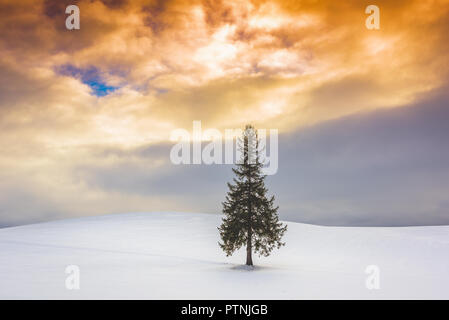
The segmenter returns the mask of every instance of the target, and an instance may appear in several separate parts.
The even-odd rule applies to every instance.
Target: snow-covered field
[[[339,298],[373,299],[394,298],[442,298],[449,299],[449,226],[388,228],[323,227],[289,222],[285,239],[287,245],[266,258],[255,257],[256,269],[249,270],[242,266],[246,254],[242,251],[228,258],[219,250],[217,227],[220,223],[220,215],[181,213],[137,213],[112,215],[59,221],[4,229],[0,229],[0,298],[63,299],[129,299],[318,299]],[[68,265],[77,265],[80,269],[80,290],[67,290],[65,283],[68,276],[64,271]],[[368,265],[377,265],[380,271],[380,289],[369,290],[364,283],[369,275],[364,272]]]

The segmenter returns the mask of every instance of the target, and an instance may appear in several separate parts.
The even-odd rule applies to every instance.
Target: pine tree
[[[285,244],[281,240],[288,227],[279,222],[277,213],[278,207],[274,207],[274,196],[268,197],[264,181],[265,177],[261,170],[263,166],[259,156],[259,140],[256,131],[252,125],[247,125],[238,145],[242,158],[233,170],[236,176],[233,180],[233,184],[228,183],[229,191],[223,204],[224,217],[221,225],[218,229],[222,240],[219,245],[228,256],[246,244],[247,257],[246,265],[253,266],[252,257],[253,251],[267,257],[274,248],[279,248]]]

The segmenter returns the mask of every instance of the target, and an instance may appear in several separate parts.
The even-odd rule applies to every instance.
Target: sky
[[[228,129],[243,128],[248,122],[260,128],[279,130],[279,167],[277,173],[266,178],[270,193],[275,195],[281,219],[326,225],[395,226],[449,224],[449,54],[449,0],[417,1],[251,1],[247,0],[217,1],[20,0],[0,0],[0,202],[0,227],[12,226],[58,219],[125,212],[177,211],[220,213],[227,182],[232,179],[231,165],[175,165],[170,161],[171,133],[180,127],[192,132],[192,121],[201,121],[203,128]],[[80,30],[67,30],[65,7],[74,3],[80,8]],[[367,5],[378,5],[380,12],[380,30],[368,30],[365,25]]]

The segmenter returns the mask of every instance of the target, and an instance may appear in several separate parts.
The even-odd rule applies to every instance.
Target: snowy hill
[[[243,251],[227,259],[217,246],[220,216],[208,214],[170,213],[139,213],[112,215],[67,220],[10,228],[0,229],[0,298],[65,299],[93,298],[198,299],[274,299],[357,298],[366,299],[391,298],[449,298],[449,226],[388,228],[323,227],[289,222],[285,240],[288,244],[267,258],[254,257],[257,267],[251,271],[242,266],[246,257]],[[65,284],[68,275],[64,272],[68,265],[77,265],[80,269],[80,290],[67,290]],[[369,290],[364,283],[369,275],[364,272],[368,265],[378,265],[380,272],[380,289]]]

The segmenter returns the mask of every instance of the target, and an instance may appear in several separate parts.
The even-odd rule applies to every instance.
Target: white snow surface
[[[127,213],[66,220],[0,229],[0,298],[5,299],[398,299],[449,299],[449,226],[403,227],[326,227],[288,222],[288,230],[284,238],[286,245],[267,258],[254,255],[255,269],[244,267],[246,251],[242,250],[227,258],[218,246],[219,237],[217,227],[221,221],[221,215],[194,213]],[[67,290],[65,268],[70,265],[77,265],[80,269],[80,290]],[[368,289],[365,282],[370,275],[365,272],[368,265],[379,266],[379,289]]]

